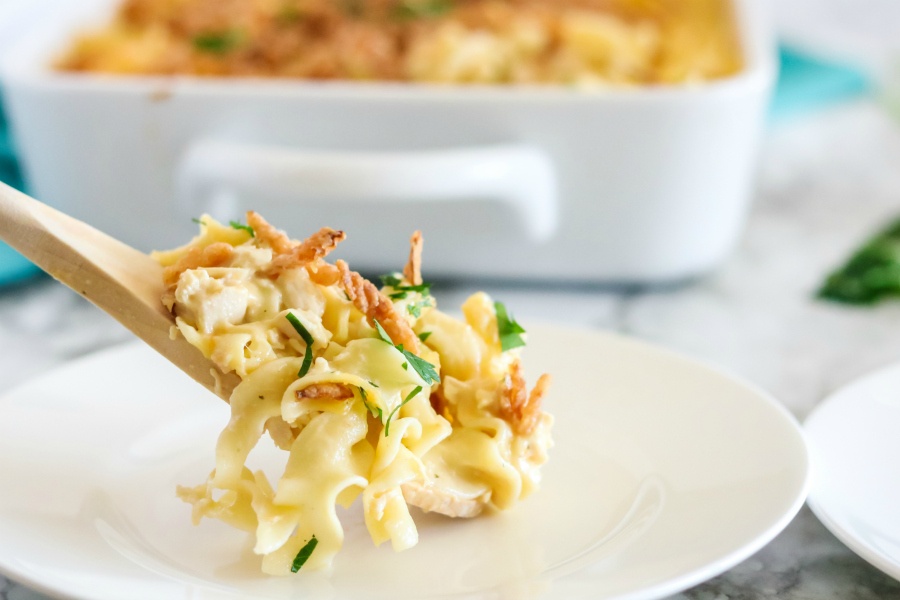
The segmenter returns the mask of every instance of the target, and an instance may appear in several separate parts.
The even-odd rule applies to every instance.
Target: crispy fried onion
[[[312,399],[320,399],[345,400],[353,397],[354,395],[351,389],[345,384],[325,382],[310,385],[302,389],[296,390],[295,395],[297,400]]]
[[[345,232],[324,227],[301,242],[293,241],[282,231],[269,224],[262,216],[253,211],[248,211],[246,218],[258,241],[270,247],[274,255],[270,264],[266,268],[267,275],[276,277],[286,270],[298,267],[306,267],[315,282],[324,285],[330,285],[337,283],[339,275],[336,269],[322,260],[346,237]]]
[[[338,260],[336,265],[340,273],[340,283],[349,298],[354,304],[366,317],[370,325],[374,326],[374,321],[378,321],[394,343],[415,354],[419,352],[419,340],[406,320],[398,314],[392,301],[385,296],[375,285],[356,272],[350,270],[346,262]]]
[[[529,395],[527,391],[526,383],[523,375],[520,361],[516,360],[511,364],[510,372],[506,375],[500,391],[499,411],[502,418],[512,425],[515,432],[526,437],[532,432],[537,424],[540,416],[542,399],[550,385],[551,379],[550,374],[542,374]]]
[[[180,276],[184,271],[200,268],[209,268],[222,266],[230,261],[234,255],[233,247],[229,244],[224,242],[215,242],[204,248],[193,247],[174,264],[165,268],[163,272],[164,283],[170,292],[176,288]]]
[[[410,241],[410,251],[408,261],[403,271],[404,278],[412,285],[417,286],[422,284],[421,268],[423,239],[421,232],[417,230],[412,235]]]
[[[350,387],[339,383],[326,382],[313,384],[295,391],[296,401],[313,400],[325,400],[342,401],[352,398],[354,394]],[[285,450],[290,450],[291,446],[302,428],[303,424],[293,427],[279,416],[269,418],[265,423],[265,429],[278,447]]]

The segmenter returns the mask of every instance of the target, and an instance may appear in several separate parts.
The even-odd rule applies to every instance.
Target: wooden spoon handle
[[[164,289],[161,266],[149,256],[0,182],[0,238],[55,278],[82,295],[110,315],[201,384],[227,400],[239,379],[235,374],[222,375],[209,359],[180,336],[172,338],[170,332],[175,320],[162,304],[161,299]]]

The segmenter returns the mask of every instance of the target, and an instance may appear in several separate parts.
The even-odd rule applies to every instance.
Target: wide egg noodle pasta
[[[245,229],[225,227],[204,215],[200,233],[189,245],[157,256],[171,275],[170,301],[176,316],[176,330],[225,371],[235,371],[242,379],[230,398],[231,418],[217,441],[215,468],[203,485],[177,490],[180,497],[191,504],[194,522],[213,517],[255,534],[254,551],[262,556],[262,570],[274,574],[288,574],[297,555],[314,537],[318,542],[303,569],[328,568],[345,537],[334,507],[360,499],[366,526],[376,546],[388,541],[398,551],[416,545],[419,536],[409,505],[453,516],[475,516],[485,507],[507,509],[535,489],[549,448],[551,416],[538,411],[532,428],[523,428],[509,404],[516,397],[513,366],[517,365],[519,350],[502,351],[493,301],[485,294],[476,294],[464,303],[462,322],[437,310],[427,288],[402,280],[355,303],[339,277],[328,276],[330,265],[321,261],[273,270],[277,247],[298,248],[268,231],[252,237]],[[266,432],[287,455],[282,471],[272,483],[264,472],[247,467],[252,451]],[[396,345],[373,327],[372,314],[393,310],[392,327],[407,326],[423,340],[413,353]],[[423,375],[422,362],[437,375]]]

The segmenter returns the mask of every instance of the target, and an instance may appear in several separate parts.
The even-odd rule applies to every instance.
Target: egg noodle
[[[584,87],[687,83],[729,77],[743,67],[732,7],[727,0],[125,0],[111,24],[79,35],[56,64],[62,70],[130,74],[276,77],[467,84],[560,84]]]
[[[153,254],[163,266],[167,291],[163,301],[176,317],[172,335],[182,335],[225,372],[235,371],[242,379],[230,398],[231,418],[217,441],[214,470],[203,485],[178,488],[178,496],[193,506],[193,522],[209,516],[255,534],[255,552],[262,556],[262,571],[273,575],[328,567],[343,543],[343,532],[334,505],[348,506],[360,497],[368,531],[377,546],[389,540],[396,552],[417,545],[418,535],[409,506],[454,517],[474,517],[484,510],[506,510],[536,489],[551,440],[552,417],[540,409],[550,378],[543,374],[528,393],[519,357],[525,334],[503,305],[478,292],[462,305],[462,321],[439,311],[420,273],[422,238],[415,233],[405,271],[386,276],[381,289],[339,261],[328,263],[324,258],[345,236],[325,227],[302,242],[292,240],[251,211],[245,224],[222,225],[207,215],[200,219],[200,234],[183,248]],[[266,432],[287,453],[283,472],[276,484],[246,466],[249,454]]]

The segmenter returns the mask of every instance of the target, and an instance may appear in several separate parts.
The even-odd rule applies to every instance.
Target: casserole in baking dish
[[[33,194],[143,249],[174,243],[192,229],[191,218],[206,211],[225,221],[252,207],[299,232],[326,224],[350,233],[341,253],[364,270],[384,270],[405,254],[400,241],[418,227],[427,236],[430,276],[467,276],[586,281],[657,282],[693,276],[720,264],[738,238],[751,194],[755,157],[774,69],[773,50],[762,2],[741,0],[734,4],[744,67],[735,75],[704,83],[584,90],[561,86],[447,86],[399,83],[315,82],[282,79],[137,76],[122,77],[54,71],[50,66],[80,28],[107,20],[115,5],[107,0],[91,0],[72,6],[57,0],[4,60],[2,76],[26,172]]]

